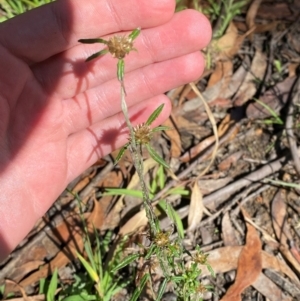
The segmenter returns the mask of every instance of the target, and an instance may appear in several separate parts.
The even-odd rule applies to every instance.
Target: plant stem
[[[137,145],[135,138],[133,127],[131,123],[129,118],[127,105],[126,100],[126,96],[123,79],[120,80],[121,86],[121,107],[125,118],[126,124],[130,132],[130,144],[129,148],[133,161],[136,170],[140,180],[140,185],[142,190],[143,198],[143,202],[145,209],[147,218],[149,222],[151,235],[155,236],[157,232],[158,222],[157,218],[155,214],[152,206],[148,188],[145,182],[143,172],[143,163],[142,148]]]

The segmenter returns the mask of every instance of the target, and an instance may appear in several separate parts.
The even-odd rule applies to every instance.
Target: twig
[[[285,127],[289,144],[291,153],[294,163],[296,171],[299,177],[300,177],[300,161],[297,149],[297,144],[296,139],[293,128],[294,128],[293,124],[294,118],[294,111],[295,105],[299,105],[300,101],[300,81],[299,76],[298,76],[295,81],[291,90],[290,97],[288,112],[286,120]]]
[[[176,176],[180,180],[182,180],[186,177],[196,168],[199,163],[209,156],[213,151],[216,145],[212,145],[208,147],[206,152],[201,155],[187,167]],[[162,190],[158,192],[153,200],[154,201],[156,201],[162,198],[171,188],[175,187],[179,180],[171,180]],[[236,131],[240,124],[236,123],[226,134],[221,137],[219,142],[221,146],[225,141],[227,141],[230,136]]]
[[[209,209],[214,210],[224,202],[231,196],[244,187],[252,183],[258,182],[262,180],[266,177],[280,170],[288,158],[287,152],[284,153],[287,153],[280,158],[274,161],[270,161],[270,162],[259,169],[230,184],[223,188],[222,188],[215,192],[203,198],[203,204],[209,208]],[[298,152],[300,151],[299,147]]]

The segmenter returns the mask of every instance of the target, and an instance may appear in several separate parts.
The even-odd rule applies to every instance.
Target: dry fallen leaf
[[[285,200],[285,194],[283,190],[279,189],[275,196],[274,196],[271,207],[271,214],[273,226],[276,236],[280,242],[281,243],[287,247],[288,245],[287,241],[289,240],[293,240],[293,238],[288,229],[287,225],[285,221],[287,216]]]
[[[246,19],[246,23],[249,29],[255,28],[255,20],[257,12],[262,1],[263,0],[254,0],[251,4],[247,11]],[[252,32],[249,36],[249,38],[252,42]]]
[[[271,301],[292,301],[292,298],[287,296],[283,294],[282,290],[276,285],[266,276],[262,273],[261,273],[257,279],[252,285],[254,288]]]
[[[239,257],[238,261],[238,265],[236,278],[234,283],[228,290],[221,300],[222,301],[241,301],[241,294],[244,290],[246,288],[254,283],[260,274],[262,270],[262,266],[261,249],[262,245],[258,234],[253,226],[247,223],[247,231],[246,244],[243,248]],[[246,211],[242,209],[243,214],[245,217],[249,217]]]
[[[271,109],[277,113],[281,110],[286,103],[291,89],[297,77],[288,77],[281,82],[280,82],[265,92],[263,96],[259,98],[263,103],[270,107]],[[266,109],[261,105],[255,102],[248,105],[246,110],[246,114],[248,118],[253,119],[263,119],[271,116],[270,110]]]
[[[229,212],[226,212],[223,217],[222,220],[222,233],[223,239],[225,246],[230,246],[238,245],[239,243],[236,237],[235,232],[235,231],[230,220],[230,217]]]
[[[208,260],[213,269],[216,274],[225,273],[232,270],[237,269],[238,263],[238,259],[244,246],[228,246],[226,247],[222,247],[208,252],[209,255]],[[290,278],[294,282],[299,286],[300,282],[298,278],[288,265],[287,265],[285,261],[281,260],[274,256],[262,250],[262,269],[272,269],[276,271],[284,274]],[[202,272],[201,277],[210,276],[210,271],[204,266]]]
[[[204,206],[202,201],[203,197],[202,193],[196,180],[192,189],[190,205],[188,217],[188,230],[192,231],[193,230],[197,227],[202,219],[204,210]]]
[[[257,83],[256,85],[257,80],[262,80],[266,71],[267,65],[267,59],[265,54],[259,50],[257,49],[254,57],[251,64],[251,67],[244,80],[235,97],[234,98],[234,102],[235,106],[241,106],[253,97],[257,91]]]
[[[207,87],[208,88],[213,86],[219,82],[222,81],[222,85],[220,91],[221,93],[228,86],[232,76],[233,70],[233,64],[231,60],[227,60],[223,61],[217,61],[216,64],[215,69],[214,71],[210,77],[208,82]]]
[[[174,126],[172,121],[171,118],[169,118],[162,124],[171,128],[173,129],[165,132],[168,137],[169,137],[171,145],[170,152],[170,157],[173,158],[177,158],[180,156],[182,147],[181,144],[181,139],[177,129]],[[175,115],[174,118],[175,119],[176,119]]]
[[[140,228],[145,226],[148,224],[148,220],[146,215],[146,211],[143,209],[132,217],[126,224],[122,226],[119,232],[120,235],[122,236],[132,233]]]

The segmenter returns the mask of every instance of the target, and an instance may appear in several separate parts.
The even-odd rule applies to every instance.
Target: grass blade
[[[55,299],[55,293],[57,288],[58,282],[58,272],[57,268],[56,268],[51,278],[47,293],[46,300],[49,301],[54,301]]]
[[[92,280],[96,283],[100,282],[99,281],[99,278],[96,272],[88,262],[78,253],[77,252],[77,256],[80,261],[90,276]]]
[[[130,300],[131,301],[136,301],[140,295],[146,283],[150,276],[149,274],[145,274],[142,278],[140,284],[135,290]]]
[[[130,264],[132,262],[140,257],[140,255],[138,254],[134,254],[127,256],[124,260],[119,263],[113,268],[112,268],[111,272],[114,273],[119,270]]]

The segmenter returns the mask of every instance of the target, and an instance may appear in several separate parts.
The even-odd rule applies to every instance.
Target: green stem
[[[128,109],[126,101],[126,96],[123,79],[123,75],[119,79],[121,86],[121,107],[125,118],[126,124],[130,132],[130,144],[129,148],[133,161],[136,170],[140,180],[140,184],[142,191],[144,208],[145,206],[146,215],[150,225],[150,230],[151,234],[155,236],[157,232],[157,228],[158,222],[152,206],[149,192],[146,184],[144,179],[143,170],[143,159],[141,147],[137,147],[133,127],[131,123],[129,118]]]

